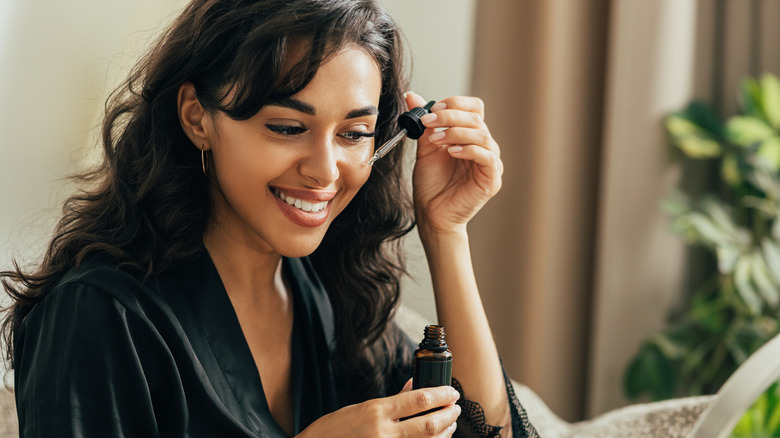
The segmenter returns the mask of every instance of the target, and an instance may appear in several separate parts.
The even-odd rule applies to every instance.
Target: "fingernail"
[[[447,107],[446,103],[442,102],[437,102],[436,105],[435,103],[431,109],[432,113],[433,112],[441,110],[448,108]]]
[[[462,151],[464,147],[460,146],[451,146],[449,147],[448,148],[448,152],[451,153],[457,153]]]
[[[450,433],[454,433],[457,428],[457,422],[454,422],[449,428]]]
[[[435,132],[429,136],[429,140],[433,142],[443,139],[445,136],[445,132]]]
[[[425,125],[427,125],[437,120],[438,119],[438,115],[434,113],[430,113],[420,117],[420,121]]]
[[[461,414],[462,410],[461,406],[456,404],[455,406],[457,411],[458,417]]]
[[[456,390],[453,387],[452,391],[453,395],[454,396],[456,400],[460,398],[460,393]]]
[[[408,95],[409,94],[414,92],[410,90],[411,91],[408,91],[404,93],[403,92],[403,96],[405,99]]]

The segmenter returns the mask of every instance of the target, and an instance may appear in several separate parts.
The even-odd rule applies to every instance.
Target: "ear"
[[[208,150],[211,148],[209,135],[212,130],[211,119],[200,103],[197,97],[194,85],[190,82],[186,82],[179,87],[177,98],[177,109],[181,126],[187,136],[198,149]]]

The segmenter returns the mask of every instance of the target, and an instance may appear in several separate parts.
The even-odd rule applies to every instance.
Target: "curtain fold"
[[[671,155],[661,121],[667,113],[683,108],[694,97],[713,102],[725,116],[737,112],[737,86],[745,75],[780,71],[780,2],[773,0],[605,0],[584,2],[577,0],[497,0],[477,3],[474,52],[473,93],[486,101],[488,125],[501,145],[505,169],[503,190],[471,224],[475,268],[496,339],[509,374],[534,389],[557,414],[571,422],[629,403],[622,395],[622,374],[642,339],[663,326],[668,314],[714,268],[695,251],[689,251],[675,234],[670,233],[659,203],[676,184],[705,191],[717,176],[706,166],[682,170]]]
[[[506,1],[478,2],[475,49],[474,94],[483,98],[488,109],[486,119],[501,147],[505,169],[503,190],[471,224],[475,266],[494,333],[509,374],[536,390],[553,409],[567,420],[582,417],[590,311],[596,200],[600,151],[607,19],[607,1]]]

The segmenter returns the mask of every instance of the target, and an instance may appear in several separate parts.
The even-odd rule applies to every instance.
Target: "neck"
[[[281,255],[268,248],[258,248],[251,239],[246,239],[229,232],[217,224],[209,225],[204,236],[204,244],[220,276],[228,294],[234,305],[244,304],[252,306],[267,303],[269,299],[287,301],[287,293],[284,284],[281,271]]]

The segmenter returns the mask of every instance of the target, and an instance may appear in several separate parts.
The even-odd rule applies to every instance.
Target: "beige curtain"
[[[745,74],[766,71],[780,73],[780,39],[775,25],[780,22],[780,2],[773,0],[496,0],[478,2],[475,29],[473,93],[486,100],[489,126],[501,144],[506,168],[503,190],[471,226],[475,264],[486,306],[508,373],[537,391],[556,413],[569,421],[591,416],[627,403],[622,394],[622,372],[643,338],[659,327],[698,275],[688,268],[697,266],[677,237],[667,232],[667,222],[659,208],[660,199],[680,180],[680,168],[670,157],[661,123],[664,114],[681,108],[695,96],[715,103],[726,115],[735,112],[737,84]],[[686,171],[686,184],[701,185],[707,170],[698,175]]]

